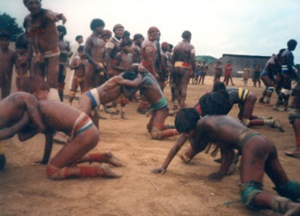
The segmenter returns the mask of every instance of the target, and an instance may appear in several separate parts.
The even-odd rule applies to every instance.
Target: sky
[[[77,35],[83,35],[85,39],[91,34],[90,23],[94,18],[101,18],[105,23],[105,29],[112,30],[114,25],[120,23],[131,33],[131,39],[135,33],[140,33],[147,37],[147,31],[151,26],[155,26],[159,28],[161,33],[161,42],[167,42],[175,45],[182,40],[181,35],[183,31],[188,30],[192,33],[192,38],[191,42],[194,46],[196,51],[196,55],[209,55],[219,59],[224,54],[232,54],[251,55],[270,56],[274,53],[276,53],[282,48],[286,48],[288,39],[295,39],[300,43],[300,0],[294,0],[192,0],[154,0],[150,1],[136,0],[116,0],[112,1],[94,0],[42,0],[42,7],[58,13],[63,13],[67,19],[66,27],[68,32],[65,38],[73,44]],[[0,13],[6,13],[15,18],[21,27],[25,16],[29,13],[22,0],[0,0]],[[294,52],[295,59],[295,63],[300,63],[300,44]]]

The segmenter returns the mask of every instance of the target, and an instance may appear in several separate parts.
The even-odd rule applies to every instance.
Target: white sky
[[[210,55],[217,58],[221,57],[223,53],[234,54],[240,54],[269,56],[277,52],[282,48],[286,48],[286,44],[289,39],[293,38],[298,41],[298,46],[294,52],[295,59],[295,63],[300,63],[300,29],[299,25],[300,19],[300,0],[294,0],[177,0],[154,0],[150,1],[136,0],[115,0],[111,1],[95,0],[42,0],[42,7],[59,13],[63,13],[68,19],[66,26],[68,33],[65,39],[73,43],[77,34],[83,35],[85,39],[91,34],[90,25],[91,20],[95,18],[103,19],[106,24],[105,28],[111,30],[115,24],[120,23],[131,33],[131,38],[136,33],[142,33],[146,38],[148,28],[152,26],[158,27],[161,32],[161,42],[165,41],[175,45],[182,40],[181,35],[184,30],[188,30],[192,32],[192,43],[196,49],[196,55]],[[17,18],[18,25],[22,26],[24,17],[29,13],[23,4],[23,0],[0,0],[0,13],[7,13],[11,16]]]

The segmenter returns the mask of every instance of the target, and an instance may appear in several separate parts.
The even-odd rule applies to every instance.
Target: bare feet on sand
[[[101,164],[99,168],[98,166],[98,172],[99,176],[103,177],[112,178],[118,178],[122,177],[122,174],[112,171],[108,166],[109,165],[103,164]]]

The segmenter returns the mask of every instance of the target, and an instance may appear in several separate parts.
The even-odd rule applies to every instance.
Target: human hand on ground
[[[158,168],[156,168],[152,170],[153,173],[158,174],[164,174],[166,171],[166,169],[162,167]]]

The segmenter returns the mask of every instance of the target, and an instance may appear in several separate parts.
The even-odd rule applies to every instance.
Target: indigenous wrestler
[[[82,35],[77,35],[75,39],[76,42],[72,44],[71,49],[72,55],[69,59],[69,63],[71,64],[76,56],[77,56],[78,52],[79,45],[80,46],[83,42],[84,40]],[[74,70],[71,70],[71,73],[69,83],[69,88],[71,91],[72,87],[73,80],[74,74]]]
[[[220,82],[220,78],[222,74],[223,69],[222,64],[222,62],[221,61],[217,61],[217,62],[214,67],[214,78],[213,82],[216,83],[216,82]]]
[[[58,45],[60,50],[59,63],[59,69],[58,86],[58,90],[59,96],[61,101],[63,101],[63,93],[65,85],[66,70],[69,63],[68,60],[72,55],[72,51],[71,53],[70,48],[69,42],[65,41],[64,38],[64,37],[67,33],[67,31],[65,27],[61,25],[57,26],[57,28],[59,34],[59,40]]]
[[[168,116],[169,112],[168,105],[167,101],[157,81],[154,77],[150,72],[138,72],[142,75],[142,79],[139,88],[142,94],[145,98],[150,104],[147,114],[151,114],[151,117],[147,125],[147,129],[153,139],[159,140],[179,134],[175,129],[171,129],[172,127],[165,124],[165,120]]]
[[[253,81],[254,87],[258,86],[256,84],[257,82],[258,84],[259,89],[261,86],[260,78],[261,70],[260,65],[257,63],[256,63],[253,68],[252,73],[253,71]]]
[[[98,117],[98,112],[94,110],[101,104],[105,104],[117,100],[124,92],[122,87],[126,86],[134,88],[137,88],[141,81],[141,76],[138,76],[134,73],[125,72],[119,75],[115,76],[111,78],[99,87],[91,89],[81,96],[79,100],[79,109],[90,116],[97,128],[99,128]]]
[[[99,140],[99,131],[88,116],[84,113],[75,108],[56,101],[42,100],[44,101],[39,101],[39,111],[47,128],[46,133],[51,133],[51,131],[60,131],[70,136],[70,140],[49,162],[46,167],[46,176],[53,180],[62,180],[74,177],[113,177],[117,178],[122,176],[121,175],[112,171],[107,165],[103,164],[99,166],[77,166],[78,163],[89,162],[108,163],[115,166],[122,166],[121,162],[110,152],[101,152],[89,153],[97,144]],[[34,136],[37,132],[35,128],[31,127],[29,131],[27,128],[19,133],[19,137],[22,142]]]
[[[2,140],[10,138],[15,134],[21,131],[27,124],[30,116],[31,121],[36,124],[38,131],[43,132],[45,131],[46,127],[42,120],[42,118],[39,112],[38,101],[36,97],[30,94],[23,92],[18,92],[12,94],[5,98],[0,101],[0,120],[1,118],[0,125],[0,169],[4,169],[5,163],[4,146],[2,146],[1,141]]]
[[[117,54],[120,50],[121,51],[120,45],[124,32],[124,28],[121,24],[117,24],[113,27],[114,37],[111,37],[109,41],[105,43],[105,59],[108,72],[108,76],[111,77],[117,75],[113,69],[113,65]]]
[[[133,63],[140,63],[141,61],[141,46],[144,40],[144,38],[142,34],[135,34],[133,40],[135,41],[132,44]]]
[[[283,105],[286,107],[288,99],[289,99],[289,91],[291,87],[291,81],[293,80],[297,81],[296,77],[297,71],[297,70],[294,66],[294,57],[292,51],[294,51],[297,45],[297,42],[293,39],[292,39],[288,41],[287,45],[287,49],[285,49],[282,53],[280,57],[280,61],[282,65],[281,68],[281,73],[280,71],[282,89],[279,95],[278,96],[278,101],[279,101],[283,100],[285,104]],[[275,104],[274,109],[279,110],[279,103]]]
[[[238,117],[242,123],[243,124],[247,127],[255,126],[268,125],[271,127],[279,129],[282,132],[284,132],[283,128],[282,128],[278,119],[276,118],[270,117],[266,117],[253,115],[253,112],[257,98],[254,92],[248,90],[243,88],[233,88],[235,87],[227,88],[227,90],[224,84],[224,83],[219,82],[215,83],[213,87],[213,91],[219,90],[220,89],[224,89],[228,92],[230,99],[230,104],[233,108],[234,104],[238,104],[240,110],[238,114]]]
[[[292,39],[287,42],[288,47],[282,54],[281,56],[282,60],[282,68],[281,73],[283,73],[291,77],[291,84],[292,92],[289,100],[288,111],[289,122],[292,124],[294,130],[296,143],[296,146],[294,150],[289,150],[284,153],[288,156],[290,156],[300,158],[300,71],[298,71],[294,70],[293,65],[294,67],[294,56],[292,52],[293,51],[295,50],[297,45],[297,41],[293,39]]]
[[[201,73],[199,81],[199,85],[201,82],[202,80],[202,86],[204,83],[205,77],[207,74],[209,68],[206,60],[204,60],[203,64],[201,66]]]
[[[262,94],[261,98],[259,99],[259,103],[263,103],[267,106],[271,106],[270,102],[272,94],[275,89],[275,86],[277,89],[277,85],[281,90],[281,85],[277,81],[281,82],[277,79],[280,77],[280,69],[281,65],[280,60],[280,56],[284,49],[281,49],[277,55],[273,55],[267,62],[262,72],[261,73],[261,78],[263,82],[266,87]]]
[[[17,91],[21,91],[22,90],[21,87],[23,85],[24,77],[28,77],[29,76],[28,69],[28,65],[21,64],[21,63],[24,59],[26,56],[27,51],[28,47],[28,41],[26,38],[25,34],[21,34],[17,37],[15,45],[17,54],[16,71],[16,77],[15,84],[16,82]]]
[[[85,72],[85,67],[88,62],[87,61],[83,52],[84,52],[84,46],[79,46],[78,50],[77,51],[78,53],[73,60],[73,62],[71,62],[70,68],[75,71],[72,83],[72,87],[69,93],[69,102],[71,106],[73,101],[73,100],[75,97],[78,86],[80,86],[81,94],[84,92],[84,88]]]
[[[195,69],[196,65],[195,64],[195,51],[194,46],[190,43],[192,34],[188,31],[183,31],[182,36],[183,40],[175,46],[174,51],[172,62],[174,67],[173,78],[173,83],[174,81],[176,87],[175,89],[174,95],[175,97],[173,102],[174,104],[173,110],[178,105],[178,103],[181,108],[185,106],[185,102],[187,95],[187,88],[191,74]]]
[[[24,27],[26,31],[26,35],[29,41],[29,45],[26,57],[22,63],[28,65],[31,58],[33,54],[30,67],[31,74],[36,74],[45,77],[50,87],[49,97],[50,99],[59,100],[57,88],[58,83],[59,67],[59,56],[60,54],[58,45],[59,37],[56,27],[55,23],[61,20],[64,25],[66,21],[65,15],[61,14],[54,13],[50,10],[45,9],[41,8],[41,0],[23,0],[24,5],[26,6],[30,13],[30,14],[25,17],[24,23]]]
[[[10,33],[7,31],[1,31],[0,34],[0,66],[1,64],[0,73],[0,79],[1,95],[1,99],[3,99],[9,95],[10,94],[12,78],[13,70],[13,66],[16,65],[17,59],[17,53],[9,48],[10,38]]]
[[[148,37],[147,39],[143,41],[141,51],[141,62],[139,66],[139,71],[146,72],[146,71],[150,72],[157,80],[160,77],[157,73],[155,66],[157,55],[157,47],[155,42],[160,36],[160,32],[158,28],[153,26],[148,29]],[[147,111],[149,104],[143,95],[142,96],[139,106],[137,110],[140,114],[145,114]]]
[[[294,202],[300,198],[300,185],[298,182],[289,180],[278,158],[277,152],[276,148],[272,142],[264,136],[247,128],[243,125],[231,117],[227,116],[206,116],[200,119],[198,113],[192,108],[186,108],[179,111],[176,117],[175,122],[176,129],[190,139],[191,147],[189,152],[185,152],[188,159],[191,158],[198,153],[204,150],[210,142],[219,143],[222,150],[222,162],[219,172],[213,173],[208,176],[209,180],[219,180],[224,177],[230,165],[234,155],[234,149],[238,150],[241,155],[241,198],[246,207],[254,209],[271,209],[279,213],[286,215],[300,215],[300,205]],[[263,186],[262,182],[265,171],[275,185],[275,189],[280,196],[274,196],[267,192],[262,190]],[[168,166],[164,166],[155,170],[158,173],[164,173]]]
[[[88,64],[86,66],[85,84],[85,88],[84,92],[85,92],[100,85],[100,81],[101,77],[106,76],[107,73],[105,69],[105,43],[104,41],[100,39],[100,37],[104,30],[103,29],[105,25],[104,21],[100,19],[93,19],[90,24],[90,28],[93,32],[87,39],[84,49],[84,54],[87,60],[88,60]]]
[[[249,77],[250,75],[250,69],[248,65],[247,64],[243,70],[243,78],[244,86],[247,86]],[[254,77],[254,73],[253,71],[253,75]],[[260,84],[260,81],[259,82]]]
[[[215,92],[208,93],[202,96],[199,100],[195,107],[193,108],[198,115],[198,116],[202,117],[206,115],[225,115],[229,112],[231,107],[229,105],[229,97],[228,93],[224,90],[220,90]],[[171,162],[174,157],[188,139],[188,137],[184,134],[180,134],[174,145],[170,150],[162,166],[162,167],[153,170],[154,173],[165,173],[167,168]],[[185,158],[183,157],[182,160],[185,161]],[[181,157],[184,156],[182,153]]]
[[[228,61],[226,65],[225,63],[224,70],[224,78],[223,83],[227,84],[225,85],[228,86],[228,83],[230,79],[231,81],[232,86],[234,86],[232,78],[232,69],[233,71],[232,65],[230,61]]]
[[[121,51],[117,53],[113,66],[113,68],[117,74],[121,74],[119,73],[126,71],[132,65],[133,61],[133,57],[131,48],[132,44],[133,43],[129,40],[126,40],[122,39],[120,46],[121,47]],[[128,102],[127,98],[123,95],[119,98],[119,101],[121,105],[121,117],[122,119],[126,119],[125,114],[125,107]],[[112,118],[113,116],[113,119],[116,114],[116,110],[117,104],[115,103],[113,103]]]

